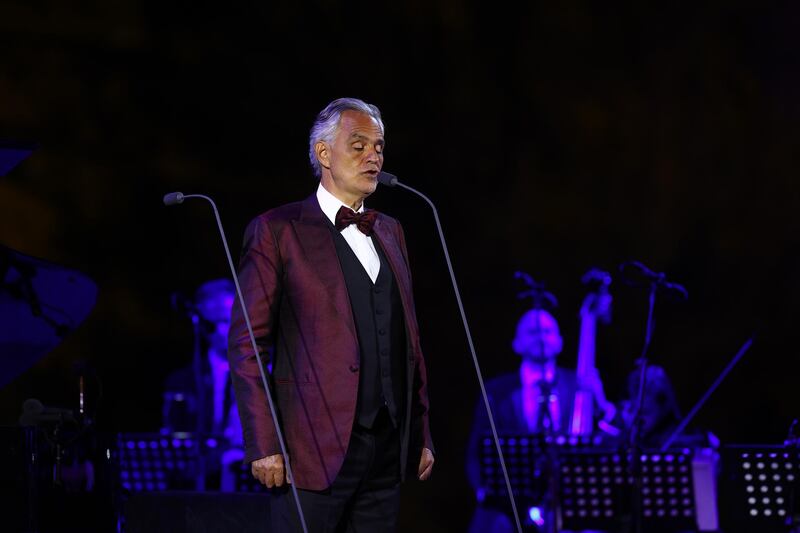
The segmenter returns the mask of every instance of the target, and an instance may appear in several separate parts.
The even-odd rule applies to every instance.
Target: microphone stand
[[[800,529],[798,526],[798,518],[796,515],[796,501],[798,497],[798,489],[800,489],[800,476],[795,475],[795,478],[789,487],[788,496],[788,509],[787,516],[785,520],[786,531],[789,533],[797,533]],[[789,456],[791,461],[796,461],[800,460],[800,437],[797,433],[798,419],[794,419],[790,426],[785,447],[790,454]]]
[[[296,505],[301,526],[304,533],[309,533],[295,484],[288,453],[283,434],[278,421],[277,413],[268,384],[261,358],[252,328],[250,319],[240,286],[237,273],[232,260],[227,241],[216,204],[210,197],[199,194],[184,195],[180,192],[166,194],[163,199],[165,205],[169,206],[182,203],[187,198],[202,198],[211,204],[215,217],[239,300],[251,342],[254,353],[257,359],[258,365],[268,404],[275,428],[281,452],[284,458],[284,462],[291,488]]]
[[[548,422],[544,424],[545,467],[547,486],[545,502],[545,520],[544,529],[546,533],[556,533],[559,528],[557,517],[558,485],[557,479],[558,465],[555,446],[556,424],[551,408],[551,402],[555,394],[553,384],[547,381],[547,361],[542,365],[542,378],[538,384],[540,391],[540,412],[544,412],[545,418],[540,419]],[[541,318],[538,313],[536,319],[539,335],[540,354],[544,358],[544,343],[541,330]]]
[[[642,533],[642,487],[643,483],[641,467],[641,428],[642,424],[641,412],[646,384],[646,374],[648,362],[647,355],[651,341],[654,324],[653,318],[656,294],[658,289],[658,281],[651,281],[649,292],[649,306],[645,337],[642,352],[638,362],[640,368],[639,385],[629,437],[629,448],[628,452],[630,463],[629,467],[634,481],[632,509],[635,533]]]
[[[668,282],[664,273],[653,272],[641,263],[633,261],[621,264],[619,269],[623,276],[628,278],[629,284],[643,286],[634,282],[634,277],[629,273],[636,272],[636,277],[646,280],[645,286],[649,287],[649,302],[648,315],[644,343],[641,355],[637,362],[640,368],[639,385],[629,436],[629,446],[628,450],[630,474],[633,479],[632,502],[632,509],[635,533],[642,533],[642,499],[643,480],[641,463],[642,433],[642,426],[641,413],[647,381],[646,377],[648,364],[647,354],[650,346],[654,327],[654,310],[656,295],[659,290],[670,291],[684,299],[688,298],[688,294],[685,288],[675,283]]]
[[[488,417],[494,441],[497,451],[518,533],[522,533],[522,528],[504,457],[498,436],[483,378],[477,358],[472,338],[452,265],[437,210],[433,202],[425,195],[419,191],[398,181],[397,177],[384,171],[378,174],[379,182],[390,187],[399,186],[413,193],[423,199],[432,209],[439,237],[444,253],[449,274],[456,298],[471,354],[474,367],[481,391],[482,396]]]
[[[536,313],[536,327],[538,334],[537,342],[539,346],[539,354],[543,361],[542,366],[542,379],[536,384],[539,388],[539,403],[537,417],[544,429],[544,470],[546,478],[545,504],[544,514],[545,518],[544,529],[547,533],[556,533],[560,527],[560,522],[557,508],[558,496],[558,481],[557,474],[559,466],[554,445],[556,432],[556,421],[553,417],[550,403],[554,393],[552,384],[547,381],[547,368],[548,362],[545,358],[545,348],[541,322],[541,313]],[[523,279],[530,289],[519,294],[520,298],[531,297],[534,303],[532,309],[539,311],[544,310],[544,302],[548,302],[555,307],[557,302],[554,296],[546,291],[543,283],[538,283],[530,276],[523,272],[516,272],[515,277]]]
[[[194,336],[193,357],[193,375],[195,383],[196,395],[195,440],[197,444],[196,456],[198,463],[198,467],[195,479],[196,490],[201,491],[205,490],[207,465],[204,441],[207,436],[207,425],[205,376],[202,358],[201,325],[199,316],[194,312],[191,316]]]

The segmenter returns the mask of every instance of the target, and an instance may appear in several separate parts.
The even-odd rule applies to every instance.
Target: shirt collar
[[[341,206],[349,207],[342,202],[322,186],[321,181],[317,190],[316,197],[323,212],[330,221],[334,224],[336,215]],[[360,209],[356,212],[361,213],[365,210],[363,201]]]

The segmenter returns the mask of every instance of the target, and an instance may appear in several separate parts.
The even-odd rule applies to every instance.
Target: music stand
[[[601,452],[576,452],[562,454],[559,472],[560,478],[560,508],[563,524],[566,528],[579,530],[589,528],[604,530],[617,529],[623,514],[626,494],[625,489],[628,474],[621,455],[617,453]]]
[[[798,509],[798,493],[792,488],[797,486],[800,473],[800,453],[795,449],[790,450],[780,446],[756,445],[728,445],[722,449],[722,479],[720,495],[723,504],[722,524],[726,533],[747,533],[755,531],[762,533],[784,533],[789,531],[791,509]]]
[[[562,522],[565,529],[576,530],[591,529],[613,531],[619,531],[631,514],[631,492],[635,485],[630,469],[631,458],[618,452],[606,451],[569,451],[560,456],[560,509]],[[638,459],[641,470],[642,490],[642,522],[646,527],[646,531],[671,531],[694,530],[696,526],[692,468],[692,453],[689,449],[672,452],[643,452]]]
[[[516,497],[528,507],[540,505],[547,489],[547,481],[544,476],[547,449],[554,446],[560,450],[568,449],[574,451],[594,449],[600,442],[599,437],[552,436],[541,434],[506,434],[498,437],[506,462],[512,489]],[[481,440],[479,448],[481,486],[486,489],[486,504],[498,506],[510,512],[504,504],[507,497],[506,486],[492,437],[486,434]]]
[[[195,488],[199,441],[188,434],[176,437],[151,433],[127,433],[118,435],[119,480],[123,491],[130,493],[172,490],[191,490]]]

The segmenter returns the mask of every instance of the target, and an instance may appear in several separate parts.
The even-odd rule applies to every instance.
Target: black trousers
[[[400,430],[393,427],[387,411],[384,407],[379,413],[372,428],[363,428],[356,423],[352,432],[342,468],[330,487],[324,491],[297,490],[309,533],[389,533],[395,530],[399,512],[400,448]],[[285,486],[271,491],[271,533],[294,533],[301,532],[294,499],[291,489]]]

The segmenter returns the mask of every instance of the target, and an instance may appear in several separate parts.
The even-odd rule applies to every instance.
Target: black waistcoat
[[[388,262],[377,240],[373,239],[380,261],[380,272],[374,284],[363,266],[342,235],[332,227],[337,253],[344,276],[353,313],[360,351],[359,387],[356,420],[361,426],[371,428],[381,406],[386,405],[393,424],[398,428],[404,407],[406,343],[403,311],[395,279]]]

